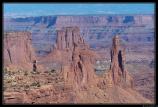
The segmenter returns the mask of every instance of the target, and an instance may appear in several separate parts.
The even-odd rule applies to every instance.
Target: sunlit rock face
[[[114,84],[127,83],[128,83],[128,85],[132,87],[132,82],[133,82],[131,77],[129,75],[126,69],[126,59],[125,52],[125,48],[121,48],[120,43],[120,37],[118,36],[114,36],[113,41],[113,43],[111,51],[111,69],[110,67],[112,74],[112,76]]]
[[[95,73],[94,75],[93,63],[96,57],[96,56],[95,52],[91,51],[88,45],[88,44],[85,43],[84,40],[80,34],[80,31],[78,27],[67,27],[60,30],[58,30],[57,33],[57,39],[53,51],[54,49],[53,53],[57,53],[57,51],[61,54],[61,58],[58,59],[54,58],[57,60],[61,59],[60,60],[64,65],[68,65],[63,67],[66,69],[63,69],[63,70],[65,74],[65,81],[69,83],[67,84],[75,84],[76,87],[87,86],[88,81],[90,85],[91,81],[94,81]],[[67,67],[68,66],[70,67]]]
[[[15,65],[20,66],[22,67],[26,65],[27,68],[27,64],[31,64],[36,58],[34,52],[34,50],[32,46],[31,39],[31,33],[27,32],[6,32],[8,33],[4,33],[3,46],[3,56],[4,66]],[[28,67],[32,68],[31,66]]]

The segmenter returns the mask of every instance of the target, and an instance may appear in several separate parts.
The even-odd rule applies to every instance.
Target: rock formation
[[[126,64],[125,52],[125,48],[121,49],[120,45],[120,41],[118,36],[113,37],[113,44],[111,52],[111,66],[109,71],[104,75],[106,75],[104,79],[98,79],[100,78],[96,76],[94,69],[94,64],[97,58],[99,58],[99,57],[95,52],[91,51],[89,47],[84,41],[80,34],[79,28],[75,27],[67,27],[57,31],[57,39],[52,53],[47,56],[44,60],[49,61],[47,60],[52,60],[57,61],[62,63],[62,70],[64,75],[64,79],[66,84],[73,84],[74,86],[79,88],[81,85],[81,87],[85,85],[92,85],[96,86],[97,84],[101,84],[105,82],[107,88],[108,86],[121,85],[127,87],[133,87],[132,83],[133,84],[132,78],[128,72],[127,73],[125,62]],[[97,81],[101,81],[100,83]]]
[[[94,79],[96,76],[94,70],[93,64],[95,63],[95,59],[98,57],[96,53],[91,50],[90,50],[89,46],[85,42],[80,34],[80,31],[78,27],[66,27],[59,30],[57,30],[57,39],[55,45],[54,43],[54,48],[52,53],[51,53],[42,60],[42,61],[46,61],[53,60],[61,63],[62,65],[62,70],[64,77],[65,83],[68,84],[72,85],[76,88],[79,89],[80,87],[84,87],[90,85],[94,85],[94,83],[98,80]]]
[[[63,69],[65,80],[69,84],[76,84],[77,87],[82,85],[87,85],[89,81],[91,84],[93,80],[94,82],[94,73],[93,64],[97,56],[94,52],[89,49],[89,47],[84,41],[80,34],[80,31],[78,27],[67,27],[60,30],[58,30],[57,33],[57,39],[53,53],[55,53],[58,51],[61,55],[62,58],[57,57],[59,58],[58,59],[54,58],[57,60],[61,59],[61,61],[59,61],[63,63]]]
[[[115,36],[113,39],[113,43],[111,53],[111,66],[110,68],[112,73],[111,73],[113,80],[114,84],[119,84],[123,82],[125,83],[130,81],[130,85],[132,86],[132,82],[131,78],[132,79],[129,75],[126,69],[126,60],[125,53],[125,49],[124,47],[121,51],[120,42],[119,36]]]
[[[45,71],[38,74],[31,75],[31,73],[26,75],[17,76],[14,80],[17,78],[18,85],[14,88],[20,87],[25,89],[17,89],[21,92],[14,92],[16,91],[11,92],[8,88],[5,90],[9,90],[4,93],[4,103],[27,103],[31,104],[38,103],[38,104],[45,103],[150,103],[150,101],[141,96],[139,93],[132,89],[132,77],[128,73],[125,66],[125,60],[126,62],[125,53],[125,49],[121,50],[120,49],[119,37],[115,36],[113,39],[113,44],[111,52],[111,67],[108,72],[107,72],[100,77],[95,74],[94,67],[93,65],[98,57],[98,55],[89,48],[89,47],[84,41],[80,34],[80,30],[76,27],[66,27],[61,30],[57,31],[57,39],[52,52],[48,56],[44,57],[41,61],[54,61],[58,62],[62,65],[60,73],[51,74],[51,72]],[[16,61],[16,65],[17,64],[21,65],[21,63],[30,62],[32,57],[28,60],[26,60],[28,57],[27,51],[24,51],[26,45],[18,45],[16,50],[24,53],[23,56],[19,53],[17,53],[21,58]],[[9,44],[8,48],[4,48],[9,50],[11,46]],[[27,39],[24,39],[22,41],[26,43]],[[16,42],[22,44],[21,41],[15,40],[19,42]],[[11,59],[13,52],[11,50]],[[14,60],[9,63],[15,63]],[[21,84],[25,86],[21,87]],[[11,90],[15,90],[12,87]],[[5,41],[7,43],[11,43],[6,41]],[[22,60],[24,56],[24,61]]]
[[[80,31],[78,27],[73,27],[75,28],[69,27],[66,28],[62,30],[58,30],[57,33],[57,39],[56,44],[57,42],[57,48],[60,50],[67,49],[71,49],[71,50],[75,48],[75,46],[79,44],[79,45],[83,45],[81,44],[85,45],[83,38],[80,36]]]
[[[3,43],[4,41],[3,48],[3,53],[4,66],[17,65],[15,66],[21,67],[32,68],[31,65],[32,61],[35,60],[35,56],[34,51],[32,47],[31,38],[31,33],[27,32],[8,32],[4,34],[4,38]]]

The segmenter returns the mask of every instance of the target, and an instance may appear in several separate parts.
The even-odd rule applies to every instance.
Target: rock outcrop
[[[85,86],[83,85],[88,85],[88,82],[90,82],[94,81],[94,73],[93,66],[92,64],[95,58],[96,58],[96,54],[90,50],[88,46],[84,41],[80,34],[80,31],[78,27],[67,27],[60,31],[58,31],[57,40],[56,45],[57,43],[57,49],[60,50],[66,49],[67,50],[69,55],[65,56],[65,60],[68,60],[70,65],[70,69],[67,71],[63,71],[67,73],[64,74],[68,76],[66,77],[65,80],[69,84],[76,84],[76,87]],[[69,58],[66,56],[70,56]],[[72,59],[69,59],[70,58]]]
[[[90,84],[95,82],[95,73],[93,68],[93,64],[96,58],[98,57],[96,53],[90,50],[89,46],[84,41],[81,35],[80,36],[80,31],[78,27],[67,27],[60,30],[58,30],[57,33],[57,38],[56,42],[54,46],[53,52],[45,58],[43,59],[46,61],[48,61],[50,59],[56,61],[61,62],[62,66],[62,70],[64,73],[64,77],[66,84],[76,84],[75,86],[76,88],[82,86]]]
[[[71,49],[71,50],[75,48],[76,45],[86,45],[84,42],[83,38],[80,36],[80,31],[78,27],[73,27],[75,28],[69,27],[66,28],[62,30],[58,30],[57,33],[57,39],[56,44],[57,42],[57,48],[60,50],[67,49]]]
[[[111,53],[111,65],[110,70],[111,68],[111,73],[113,80],[114,84],[127,83],[132,87],[132,81],[133,83],[132,78],[133,77],[130,77],[126,69],[126,59],[125,52],[125,48],[121,49],[120,44],[120,40],[119,36],[115,36],[113,39],[113,43]]]
[[[29,68],[29,69],[31,68],[32,70],[31,64],[34,59],[35,61],[35,56],[31,41],[31,33],[27,32],[8,32],[4,34],[4,38],[3,43],[4,41],[3,48],[3,53],[4,66],[8,66],[13,65],[20,67]]]

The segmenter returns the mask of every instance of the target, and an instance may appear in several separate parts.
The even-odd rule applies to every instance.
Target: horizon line
[[[34,15],[26,16],[5,16],[5,15],[2,17],[7,18],[23,18],[36,17],[40,17],[45,16],[43,17],[54,16],[100,16],[113,15],[155,15],[155,13],[144,13],[140,14],[136,13],[131,13],[127,14],[126,12],[126,14],[122,13],[109,13],[105,14],[66,14],[68,15],[64,14],[56,14],[52,15],[54,14],[50,15],[40,15],[32,16]]]

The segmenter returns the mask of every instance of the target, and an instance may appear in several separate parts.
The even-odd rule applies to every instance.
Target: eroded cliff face
[[[144,24],[144,25],[146,24],[153,23],[153,18],[155,18],[151,15],[104,15],[96,16],[91,15],[87,16],[86,15],[84,16],[58,16],[56,22],[56,27],[60,27],[73,26],[78,26],[82,27],[87,26],[103,26],[110,25],[115,26],[113,25],[118,26],[126,26],[127,24],[132,25],[136,25],[138,26]]]
[[[33,46],[32,48],[31,37],[31,33],[27,32],[8,32],[4,34],[3,47],[3,56],[4,66],[16,65],[17,66],[27,68],[33,69],[32,68],[31,64],[34,59],[35,61],[35,56]]]
[[[126,14],[128,15],[87,15],[69,16],[65,15],[61,16],[47,16],[31,17],[21,18],[9,19],[5,18],[4,21],[4,30],[7,31],[11,30],[14,31],[26,31],[26,30],[32,33],[32,37],[33,45],[36,49],[36,53],[39,55],[44,56],[48,54],[52,48],[52,46],[55,42],[56,38],[56,32],[54,32],[58,29],[61,29],[62,27],[73,26],[78,26],[80,29],[81,33],[83,36],[85,41],[89,44],[91,48],[97,49],[101,49],[107,46],[107,45],[111,45],[111,37],[115,34],[120,33],[120,35],[125,42],[132,43],[141,43],[143,44],[142,49],[144,47],[144,43],[148,42],[153,43],[154,41],[154,15],[132,15]]]

